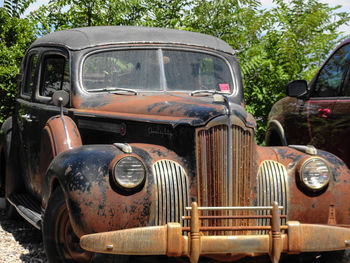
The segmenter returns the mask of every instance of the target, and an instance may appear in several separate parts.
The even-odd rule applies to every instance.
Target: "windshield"
[[[186,91],[191,92],[197,90],[207,90],[216,91],[224,93],[231,93],[233,87],[231,73],[228,64],[221,58],[210,54],[190,51],[161,49],[135,49],[131,50],[117,50],[95,53],[87,57],[84,63],[82,81],[84,88],[88,91],[105,91],[112,88],[119,89],[128,89],[142,91],[158,91],[162,90],[177,91]]]

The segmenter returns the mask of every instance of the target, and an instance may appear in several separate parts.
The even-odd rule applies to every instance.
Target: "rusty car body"
[[[13,208],[37,228],[42,229],[45,249],[50,262],[89,262],[95,253],[122,255],[166,255],[174,257],[189,257],[191,262],[197,262],[201,256],[228,261],[246,256],[269,255],[273,262],[278,262],[282,253],[343,250],[348,248],[350,241],[350,193],[349,188],[350,174],[345,164],[334,155],[310,146],[276,147],[260,147],[254,141],[255,119],[244,110],[243,89],[239,64],[231,47],[217,38],[201,34],[176,30],[132,27],[92,27],[59,31],[36,40],[26,53],[18,80],[18,95],[15,114],[2,125],[1,142],[1,185],[8,201],[8,214],[12,214]]]
[[[269,122],[266,137],[266,145],[309,144],[332,153],[339,157],[350,167],[350,139],[348,135],[350,131],[349,107],[350,89],[350,39],[347,39],[337,46],[324,63],[308,85],[305,81],[298,80],[288,84],[287,91],[288,96],[275,103],[272,108],[269,115]]]

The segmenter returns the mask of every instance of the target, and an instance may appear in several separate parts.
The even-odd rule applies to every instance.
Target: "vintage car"
[[[287,85],[287,93],[288,97],[283,98],[273,106],[269,115],[269,122],[266,137],[266,144],[272,146],[292,144],[300,144],[313,145],[318,148],[331,152],[339,157],[350,167],[350,73],[349,69],[350,63],[350,39],[347,39],[335,49],[309,84],[302,80],[293,81]]]
[[[92,27],[59,31],[36,40],[27,51],[18,78],[18,97],[14,115],[2,124],[1,143],[1,186],[5,191],[9,217],[16,211],[36,227],[42,230],[45,249],[49,262],[88,262],[97,255],[111,254],[123,261],[131,258],[126,255],[166,255],[170,257],[188,257],[192,263],[197,262],[200,256],[226,261],[248,256],[269,255],[272,262],[278,262],[282,253],[346,250],[350,244],[350,192],[350,173],[345,164],[334,155],[310,146],[262,147],[254,143],[255,122],[253,117],[244,110],[243,88],[240,70],[234,51],[228,44],[212,36],[178,30],[132,27]]]

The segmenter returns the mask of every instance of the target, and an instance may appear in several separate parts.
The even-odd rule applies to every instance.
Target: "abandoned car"
[[[275,103],[270,112],[268,129],[266,135],[266,143],[271,146],[293,144],[311,144],[318,148],[323,149],[332,153],[339,157],[350,167],[350,94],[350,39],[346,39],[336,48],[325,62],[309,84],[305,81],[301,80],[297,80],[287,85],[287,94],[288,96]]]
[[[201,256],[227,261],[246,256],[269,255],[272,262],[278,262],[282,253],[343,250],[350,246],[350,193],[349,188],[350,174],[345,164],[333,155],[310,146],[276,147],[261,147],[254,143],[255,120],[244,108],[243,89],[239,65],[234,52],[228,44],[212,36],[178,30],[132,27],[93,27],[65,30],[49,34],[35,41],[27,51],[18,78],[18,97],[14,115],[2,125],[1,142],[1,187],[5,190],[9,217],[16,211],[36,227],[42,230],[45,250],[50,262],[88,262],[95,254],[134,255],[165,255],[173,257],[188,257],[192,263],[197,262]]]

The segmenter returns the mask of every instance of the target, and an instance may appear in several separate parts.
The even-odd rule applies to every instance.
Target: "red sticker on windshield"
[[[221,92],[230,93],[230,89],[229,84],[221,83],[219,83],[219,87]]]

